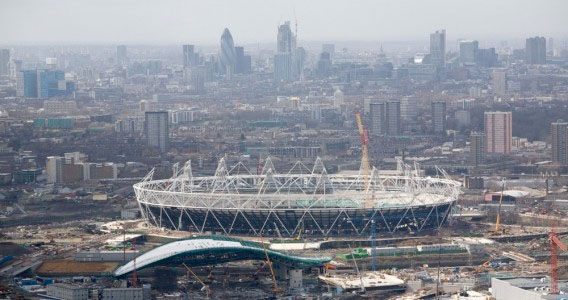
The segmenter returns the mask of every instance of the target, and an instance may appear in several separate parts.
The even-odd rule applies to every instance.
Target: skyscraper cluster
[[[64,96],[72,94],[75,88],[74,83],[65,79],[65,72],[58,70],[35,69],[31,70],[24,70],[18,73],[17,88],[17,95],[26,98],[39,98],[43,99],[61,96]]]
[[[495,48],[481,49],[477,40],[464,40],[466,41],[461,41],[459,45],[460,49],[460,62],[464,65],[477,65],[483,67],[493,67],[497,62],[497,56]]]
[[[225,75],[227,80],[231,79],[233,73],[242,74],[246,74],[251,72],[251,57],[246,55],[243,47],[235,47],[234,44],[233,38],[229,30],[226,27],[222,35],[220,40],[220,44],[219,65],[220,69]]]

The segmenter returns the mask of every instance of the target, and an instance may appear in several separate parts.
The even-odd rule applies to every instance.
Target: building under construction
[[[258,171],[253,173],[241,161],[230,168],[224,159],[220,160],[214,176],[194,177],[191,170],[191,162],[187,162],[183,167],[174,166],[174,175],[170,179],[152,180],[153,170],[140,182],[134,185],[137,200],[143,216],[149,224],[158,227],[202,233],[219,233],[239,235],[253,235],[295,237],[299,234],[313,236],[368,236],[374,226],[378,234],[387,234],[417,232],[439,228],[444,224],[460,192],[460,183],[450,179],[443,170],[438,170],[439,177],[422,177],[417,165],[411,166],[399,162],[397,171],[390,175],[382,175],[374,168],[354,175],[328,174],[322,160],[318,158],[310,169],[299,161],[288,171],[279,174],[274,167],[271,160],[267,158],[261,167],[259,163]]]

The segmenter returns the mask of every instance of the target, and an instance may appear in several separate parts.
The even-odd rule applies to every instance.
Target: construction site
[[[0,296],[45,299],[258,299],[559,299],[568,291],[566,216],[563,197],[567,192],[561,188],[547,191],[542,194],[516,191],[513,178],[505,178],[483,191],[483,201],[479,200],[480,190],[462,187],[461,178],[437,169],[437,176],[425,176],[418,163],[409,164],[401,157],[394,170],[379,170],[369,165],[366,133],[357,114],[363,153],[360,171],[329,174],[319,157],[310,168],[300,161],[285,173],[277,173],[270,157],[260,159],[255,169],[240,162],[232,163],[222,157],[213,176],[193,176],[190,162],[175,166],[170,179],[153,179],[154,169],[134,187],[134,202],[141,213],[140,218],[129,220],[91,218],[59,224],[7,226],[3,229],[0,247],[0,273],[3,279]]]

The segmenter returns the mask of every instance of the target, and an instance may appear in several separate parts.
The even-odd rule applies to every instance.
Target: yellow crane
[[[500,224],[500,215],[502,203],[504,191],[505,185],[504,181],[502,184],[501,196],[500,194],[500,196],[498,210],[496,218],[495,228],[494,232],[495,234],[499,234]]]
[[[356,112],[356,119],[358,128],[362,143],[362,151],[361,170],[364,180],[364,190],[367,191],[369,186],[370,176],[370,169],[368,157],[368,136],[363,127],[363,124],[361,119],[360,112]],[[373,201],[370,199],[366,199],[365,204],[365,208],[373,208]]]
[[[267,263],[271,272],[272,277],[274,285],[273,290],[273,292],[277,293],[282,291],[279,287],[276,279],[274,271],[272,267],[272,264],[267,251],[265,243],[263,241],[262,235],[260,235],[261,241],[262,246],[263,244],[263,249],[266,257]]]

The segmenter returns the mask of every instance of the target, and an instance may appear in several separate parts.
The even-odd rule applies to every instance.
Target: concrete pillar
[[[303,274],[302,269],[290,269],[288,270],[289,280],[289,287],[293,289],[298,289],[302,288],[303,284]]]

